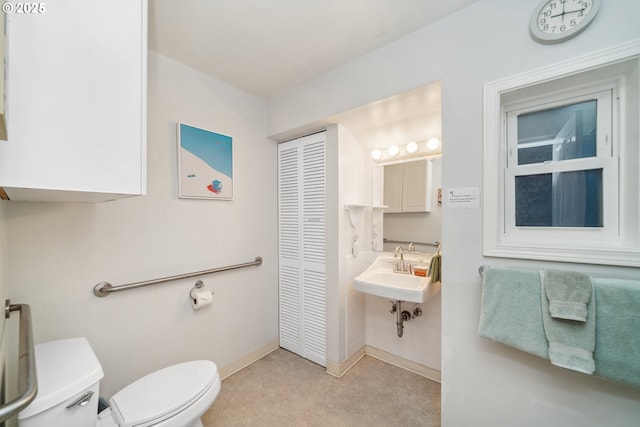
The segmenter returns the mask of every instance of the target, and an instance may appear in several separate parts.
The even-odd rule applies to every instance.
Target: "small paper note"
[[[477,187],[460,187],[458,188],[454,188],[447,190],[448,208],[480,208],[480,189]]]

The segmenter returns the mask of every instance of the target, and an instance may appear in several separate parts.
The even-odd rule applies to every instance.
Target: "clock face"
[[[600,0],[545,0],[538,7],[534,13],[531,20],[530,30],[533,37],[538,41],[545,43],[552,43],[566,40],[580,33],[593,20],[600,6]]]

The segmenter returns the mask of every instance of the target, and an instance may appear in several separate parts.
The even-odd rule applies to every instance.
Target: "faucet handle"
[[[409,242],[408,248],[409,252],[414,252],[415,250],[415,244],[411,242],[410,244]]]

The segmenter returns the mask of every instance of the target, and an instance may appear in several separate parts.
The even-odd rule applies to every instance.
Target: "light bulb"
[[[399,152],[399,147],[396,145],[391,145],[388,149],[388,154],[392,156],[396,156]]]
[[[413,142],[409,142],[406,147],[406,151],[409,153],[415,153],[418,149],[418,145],[417,143],[412,141]]]
[[[382,153],[381,150],[377,149],[375,149],[371,151],[371,156],[374,160],[378,160],[382,157]]]
[[[439,147],[440,143],[439,139],[434,137],[435,138],[430,138],[427,142],[427,146],[430,150],[434,150]]]

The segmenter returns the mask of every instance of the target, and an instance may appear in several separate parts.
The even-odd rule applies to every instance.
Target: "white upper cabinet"
[[[38,13],[7,13],[7,115],[8,141],[0,141],[0,185],[11,200],[64,201],[97,202],[146,193],[146,93],[147,71],[147,0],[88,1],[84,0],[57,0],[41,4],[46,8]]]
[[[403,177],[403,171],[404,167],[403,164],[392,164],[384,167],[384,197],[383,202],[386,207],[385,210],[386,213],[397,213],[402,212]]]
[[[426,159],[385,166],[384,173],[384,205],[389,206],[385,210],[386,213],[414,212],[431,212],[432,172],[432,166],[431,161]]]

